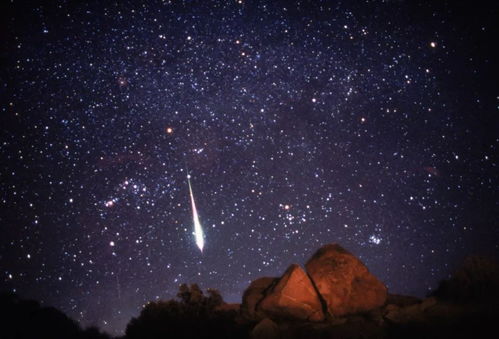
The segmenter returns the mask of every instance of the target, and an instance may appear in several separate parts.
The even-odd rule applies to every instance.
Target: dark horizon
[[[394,293],[422,297],[450,276],[468,255],[479,254],[499,258],[498,175],[497,165],[499,92],[497,84],[497,5],[450,1],[351,1],[127,1],[109,4],[93,1],[11,1],[0,6],[0,108],[0,289],[56,307],[85,326],[94,325],[112,334],[121,333],[131,317],[137,316],[146,302],[175,297],[180,283],[198,283],[202,289],[217,288],[227,302],[240,302],[244,289],[259,276],[280,276],[292,262],[302,265],[316,249],[327,243],[339,243],[355,255]],[[187,167],[205,239],[202,254],[196,245],[187,177]]]

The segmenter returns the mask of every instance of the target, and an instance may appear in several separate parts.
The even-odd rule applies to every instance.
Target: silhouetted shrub
[[[224,311],[216,309],[223,304],[223,298],[217,290],[208,290],[208,297],[203,292],[196,284],[189,286],[182,284],[177,295],[179,300],[160,301],[147,304],[138,318],[133,318],[126,327],[126,338],[130,339],[177,338],[244,338],[247,330],[244,326],[238,324],[236,320],[237,312],[233,311]]]
[[[471,302],[475,303],[479,302],[492,303],[499,303],[499,265],[494,259],[481,256],[471,256],[466,258],[463,264],[455,273],[451,279],[442,281],[437,289],[431,294],[441,299],[456,302]]]

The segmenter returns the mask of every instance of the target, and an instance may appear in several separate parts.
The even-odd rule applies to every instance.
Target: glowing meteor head
[[[196,241],[196,243],[201,252],[203,252],[204,244],[204,240],[198,241],[200,242]]]
[[[196,244],[201,251],[202,253],[204,246],[204,234],[199,218],[197,211],[195,202],[191,186],[189,180],[189,191],[191,200],[194,229],[194,235]],[[188,175],[188,180],[190,177],[190,175]]]
[[[196,244],[201,251],[202,253],[204,246],[204,233],[202,229],[201,225],[197,216],[197,214],[194,219],[194,232],[195,240]]]

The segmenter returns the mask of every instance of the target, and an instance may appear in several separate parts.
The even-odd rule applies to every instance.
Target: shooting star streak
[[[204,244],[204,233],[200,222],[199,219],[196,207],[192,189],[190,179],[190,175],[188,174],[187,176],[189,188],[190,197],[191,201],[193,217],[194,229],[194,233],[196,244],[202,253],[203,250]]]

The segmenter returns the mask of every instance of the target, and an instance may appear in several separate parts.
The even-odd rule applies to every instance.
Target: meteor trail
[[[189,188],[190,197],[191,201],[193,217],[194,229],[194,233],[196,244],[201,251],[202,252],[203,251],[204,243],[204,233],[201,225],[199,219],[196,207],[194,198],[190,181],[190,176],[188,173],[187,177]]]

